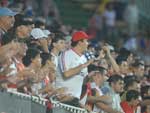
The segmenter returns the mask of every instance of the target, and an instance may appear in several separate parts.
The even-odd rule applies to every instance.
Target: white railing
[[[63,109],[69,112],[70,113],[96,113],[94,112],[90,112],[84,109],[76,107],[69,105],[64,104],[59,102],[60,101],[57,101],[52,98],[50,98],[50,100],[53,106],[53,108],[58,108]],[[37,103],[41,105],[44,105],[45,106],[47,101],[49,100],[40,97],[28,95],[23,93],[21,93],[14,91],[7,91],[8,94],[15,96],[19,98],[27,100],[31,100],[33,102]]]
[[[40,97],[28,95],[23,93],[12,91],[14,92],[10,91],[6,91],[9,93],[17,96],[22,98],[23,99],[28,99],[37,103],[45,106],[47,101],[46,99]]]

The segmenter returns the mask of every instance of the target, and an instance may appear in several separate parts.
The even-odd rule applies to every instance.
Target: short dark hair
[[[72,40],[71,45],[73,47],[75,47],[78,43],[80,41],[73,42]]]
[[[111,76],[110,76],[108,80],[108,81],[111,86],[111,83],[115,83],[119,81],[119,80],[123,81],[123,77],[120,76],[122,75],[115,74]]]
[[[126,101],[130,102],[132,99],[138,99],[139,95],[140,95],[138,91],[134,90],[129,90],[126,95]]]
[[[88,71],[89,73],[93,71],[97,71],[101,74],[104,75],[106,70],[105,68],[91,64],[91,65],[88,66]]]
[[[34,59],[39,53],[40,55],[40,51],[38,49],[30,48],[26,51],[26,54],[23,58],[23,62],[25,66],[29,66],[31,63],[33,58]]]
[[[53,39],[52,37],[51,48],[52,50],[53,48],[53,43],[56,43],[60,40],[65,40],[64,36],[65,38],[65,35],[64,34],[59,32],[60,33],[56,33],[54,37]]]
[[[125,89],[126,90],[135,83],[138,83],[137,79],[136,81],[136,76],[135,75],[133,76],[126,76],[124,77]]]
[[[34,22],[29,20],[24,20],[22,23],[22,25],[24,25],[28,26],[34,24]]]
[[[43,21],[37,20],[36,20],[34,24],[35,24],[35,28],[40,28],[40,26],[45,26],[45,23]]]
[[[127,57],[125,56],[119,55],[116,59],[117,64],[120,65],[123,63],[121,62],[127,61]]]
[[[125,48],[121,48],[119,52],[120,55],[128,57],[131,53],[132,54],[133,53]]]

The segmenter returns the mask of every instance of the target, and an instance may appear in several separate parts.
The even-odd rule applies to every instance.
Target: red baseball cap
[[[72,41],[74,42],[78,41],[82,39],[89,39],[89,36],[83,31],[79,31],[75,32],[72,36]]]

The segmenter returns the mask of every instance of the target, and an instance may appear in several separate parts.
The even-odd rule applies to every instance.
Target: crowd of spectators
[[[115,33],[115,12],[112,8],[112,4],[109,3],[103,15],[105,19],[105,33],[109,37],[101,39],[91,39],[91,38],[86,31],[74,29],[68,26],[63,25],[56,17],[54,11],[50,21],[47,23],[46,19],[49,19],[47,12],[43,17],[47,18],[34,18],[38,15],[33,15],[30,7],[23,15],[22,13],[13,11],[6,7],[0,7],[0,91],[15,91],[31,95],[37,95],[43,98],[47,98],[48,99],[52,97],[63,103],[82,108],[99,113],[150,113],[150,78],[149,47],[148,43],[141,33],[138,33],[136,22],[132,25],[129,21],[129,29],[131,36],[135,36],[126,41],[126,43],[119,48],[107,42],[112,33]],[[141,54],[138,49],[138,42],[141,46],[140,50],[145,51],[145,58],[147,54],[147,60],[143,60],[140,56]],[[2,6],[7,6],[7,0],[3,0]],[[99,25],[97,30],[101,32],[101,28]],[[12,7],[13,2],[9,4]],[[130,5],[128,10],[132,9]],[[132,34],[136,32],[136,36]],[[97,21],[101,23],[104,21]],[[103,33],[100,37],[104,36]],[[102,15],[98,16],[102,18]],[[49,113],[52,110],[48,110]],[[22,0],[21,2],[26,2]]]
[[[97,5],[95,12],[89,22],[89,26],[88,33],[89,33],[91,38],[94,37],[95,37],[95,42],[104,40],[111,44],[115,45],[117,48],[124,47],[129,50],[134,52],[138,54],[147,62],[149,62],[149,53],[150,49],[149,44],[150,42],[149,37],[148,33],[149,35],[148,29],[145,28],[145,29],[141,27],[141,23],[139,22],[144,21],[143,19],[141,20],[141,16],[140,15],[142,11],[137,5],[137,1],[136,0],[132,0],[127,2],[126,0],[101,0],[100,4]]]

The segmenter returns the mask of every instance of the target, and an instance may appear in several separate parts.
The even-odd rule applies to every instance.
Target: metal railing
[[[46,105],[46,100],[42,98],[28,95],[22,93],[16,92],[10,92],[0,91],[0,113],[2,112],[7,113],[46,113],[46,108],[45,103]]]
[[[90,112],[84,109],[72,106],[61,103],[59,101],[53,100],[51,97],[51,101],[52,103],[54,108],[61,108],[69,112],[70,113],[96,113],[94,112]],[[56,113],[57,113],[57,112],[56,111]]]
[[[8,92],[4,91],[5,92],[0,91],[0,113],[2,112],[7,113],[46,113],[46,102],[49,101],[45,99],[40,97],[34,96],[29,95],[17,92],[7,91]],[[96,113],[94,112],[90,112],[84,109],[68,105],[61,103],[60,102],[55,100],[52,98],[50,98],[51,102],[53,106],[53,113]]]

